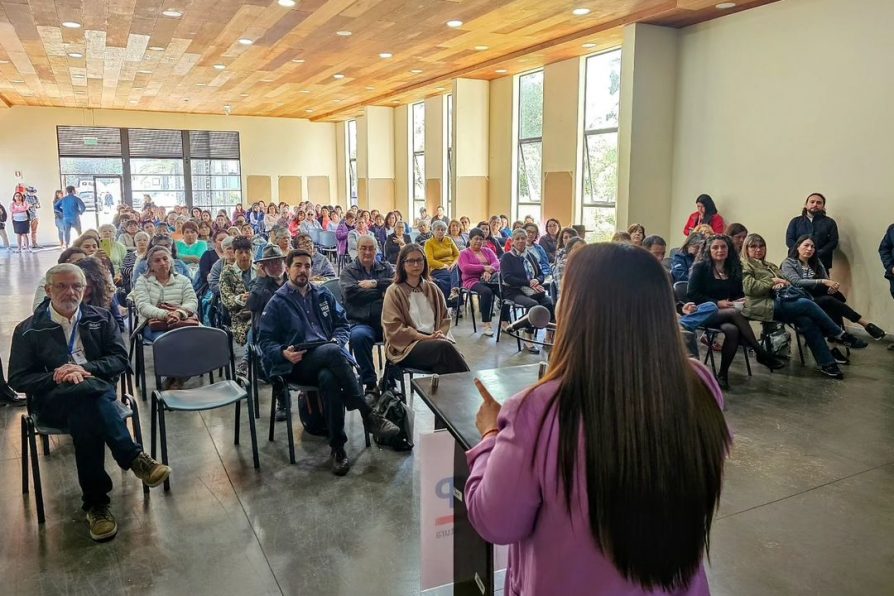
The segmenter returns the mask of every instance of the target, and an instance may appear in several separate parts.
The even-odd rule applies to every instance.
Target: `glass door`
[[[88,211],[93,210],[95,215],[96,224],[97,228],[101,225],[112,223],[114,215],[117,213],[117,207],[121,204],[123,195],[122,188],[122,177],[111,175],[93,176],[93,185],[94,191],[92,205],[87,200],[85,203]]]

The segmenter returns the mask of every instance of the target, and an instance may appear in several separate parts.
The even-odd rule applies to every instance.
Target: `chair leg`
[[[468,296],[468,305],[472,322],[473,328],[473,333],[477,333],[477,328],[474,305],[472,299],[472,295],[471,292]]]
[[[257,435],[256,419],[253,415],[253,409],[254,411],[252,396],[250,392],[247,392],[248,408],[247,417],[249,421],[250,436],[252,447],[254,468],[258,470],[260,468]]]
[[[241,408],[241,401],[237,401],[235,405],[235,420],[234,441],[234,445],[239,445],[240,428]],[[251,412],[249,412],[249,417],[251,417]]]
[[[252,392],[255,418],[260,419],[260,409],[258,385],[258,373],[260,366],[256,359],[257,355],[252,352],[249,356],[248,370],[251,378],[250,389]]]
[[[499,313],[498,317],[496,335],[496,339],[495,343],[499,343],[502,331],[503,315],[503,310],[502,301],[497,301],[497,306]]]
[[[167,439],[166,436],[166,427],[164,413],[164,408],[163,404],[158,404],[157,412],[158,416],[158,423],[161,445],[161,460],[163,464],[168,465]],[[167,479],[164,483],[164,489],[166,492],[170,490],[170,479]]]
[[[742,347],[743,349],[746,367],[748,376],[750,377],[752,376],[752,372],[749,355],[747,346],[743,345]]]
[[[128,404],[132,411],[132,418],[131,422],[136,442],[143,448],[143,440],[140,415],[138,408],[133,398],[129,398]],[[149,494],[149,488],[145,483],[141,483],[143,487],[144,494]]]
[[[50,454],[49,440],[48,436],[44,435],[40,435],[44,456],[49,456]]]
[[[27,421],[26,416],[21,416],[21,445],[22,467],[22,490],[23,494],[27,494],[29,491],[29,468],[29,457],[28,436]]]
[[[153,393],[151,400],[150,410],[151,442],[151,449],[150,453],[152,458],[155,459],[157,452],[157,420],[158,406],[156,397]]]
[[[284,396],[286,412],[287,412],[287,430],[287,439],[288,443],[290,464],[295,464],[296,462],[294,439],[292,412],[292,405],[291,392],[288,387],[288,385],[286,385]]]
[[[40,474],[36,441],[36,432],[33,425],[33,422],[29,421],[27,430],[29,437],[29,446],[31,454],[31,462],[32,474],[34,481],[34,485],[35,499],[37,507],[38,523],[42,525],[45,521],[45,513],[42,492],[42,487]]]
[[[271,406],[270,413],[269,426],[268,441],[274,441],[275,416],[276,408],[276,400],[274,396],[271,400]]]
[[[801,336],[797,329],[795,329],[795,334],[799,355],[800,361],[803,366],[807,365],[806,364],[801,341]]]

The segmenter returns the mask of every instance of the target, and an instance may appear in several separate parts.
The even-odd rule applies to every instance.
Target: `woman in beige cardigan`
[[[394,282],[386,291],[383,304],[382,319],[387,358],[392,363],[437,374],[464,372],[469,370],[450,333],[450,321],[443,292],[430,280],[428,263],[422,248],[417,244],[410,243],[403,247],[398,256]]]

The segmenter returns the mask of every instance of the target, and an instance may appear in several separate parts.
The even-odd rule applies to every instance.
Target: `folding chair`
[[[43,455],[47,458],[50,454],[49,435],[67,435],[71,432],[65,427],[55,427],[42,423],[38,412],[33,409],[33,395],[27,394],[27,412],[21,416],[22,491],[24,495],[29,493],[29,455],[30,459],[31,474],[33,478],[38,524],[45,524],[45,512],[36,438],[40,436],[42,444]],[[120,380],[121,400],[114,402],[122,420],[130,418],[134,436],[136,442],[142,445],[142,434],[138,407],[133,397],[127,392],[129,372],[125,371]],[[144,494],[149,494],[149,488],[144,483],[143,488]]]
[[[336,255],[337,251],[337,238],[335,232],[320,229],[317,243],[321,253],[332,261]]]
[[[471,300],[472,296],[478,296],[478,292],[459,286],[459,302],[454,309],[454,326],[457,326],[459,322],[460,314],[461,309],[465,311],[471,311],[471,317],[473,328],[473,332],[477,334],[477,326],[474,305]]]
[[[156,339],[152,345],[154,362],[156,389],[152,394],[152,457],[156,455],[156,420],[160,434],[162,463],[168,464],[165,411],[204,411],[235,404],[234,444],[239,445],[240,417],[242,400],[246,400],[249,411],[249,423],[254,467],[259,469],[259,463],[255,419],[253,415],[253,395],[233,379],[235,366],[232,349],[228,335],[225,331],[208,327],[185,327],[167,332]],[[209,378],[210,384],[191,389],[175,390],[160,390],[163,377],[200,377],[206,374]],[[226,371],[224,380],[214,382],[214,371],[222,368]],[[169,480],[165,482],[165,491],[171,489]]]

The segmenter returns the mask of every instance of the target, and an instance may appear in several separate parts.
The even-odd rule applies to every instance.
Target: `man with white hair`
[[[79,484],[92,540],[110,540],[117,532],[117,524],[109,509],[112,481],[104,469],[105,445],[109,446],[115,460],[122,469],[131,469],[138,478],[152,488],[167,480],[171,470],[150,457],[131,437],[117,405],[116,382],[128,365],[128,353],[112,314],[107,310],[82,303],[86,284],[84,273],[79,267],[67,263],[54,266],[47,272],[45,289],[50,299],[38,306],[33,315],[18,325],[13,334],[9,372],[11,387],[32,396],[34,411],[44,423],[59,427],[67,427],[73,439]]]

